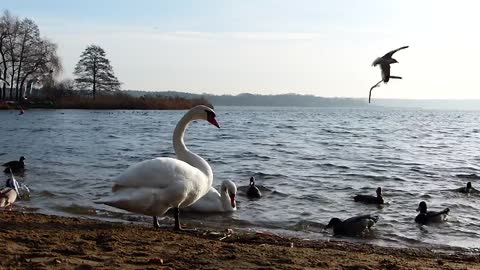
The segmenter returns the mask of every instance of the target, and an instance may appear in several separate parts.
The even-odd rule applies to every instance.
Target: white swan
[[[215,118],[215,112],[207,106],[199,105],[189,110],[179,121],[173,133],[173,145],[177,158],[160,157],[138,163],[130,167],[123,173],[115,179],[112,189],[114,195],[102,203],[131,212],[153,216],[154,227],[159,228],[157,216],[165,214],[172,207],[174,211],[175,230],[182,230],[179,220],[179,208],[184,208],[194,203],[208,192],[212,184],[213,176],[212,170],[207,162],[199,156],[189,151],[186,147],[183,140],[185,131],[191,121],[196,120],[205,120],[219,128],[218,124]]]
[[[185,211],[196,212],[210,213],[219,212],[229,212],[236,211],[236,203],[235,198],[237,190],[236,185],[232,181],[228,180],[224,180],[220,187],[220,192],[215,189],[216,188],[211,187],[208,193],[192,205],[186,208],[185,207]]]

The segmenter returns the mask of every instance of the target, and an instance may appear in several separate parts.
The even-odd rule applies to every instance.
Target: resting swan
[[[237,190],[236,185],[232,181],[228,180],[224,180],[221,185],[219,191],[212,187],[211,186],[208,193],[192,205],[186,208],[185,207],[185,211],[194,212],[213,213],[217,212],[229,212],[236,211],[236,203],[235,198]]]
[[[114,196],[102,202],[108,205],[135,213],[153,216],[154,227],[159,228],[158,216],[165,214],[171,207],[174,211],[175,230],[182,230],[179,219],[179,209],[191,205],[207,193],[212,185],[213,175],[212,169],[204,159],[188,150],[183,141],[185,131],[191,121],[196,120],[205,120],[219,128],[218,124],[215,118],[215,112],[207,106],[199,105],[189,110],[179,121],[173,133],[173,145],[177,158],[160,157],[138,163],[130,167],[115,179],[112,189]]]

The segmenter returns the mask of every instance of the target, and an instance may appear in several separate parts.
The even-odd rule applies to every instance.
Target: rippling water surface
[[[258,200],[249,200],[240,193],[238,197],[238,211],[230,215],[216,215],[205,217],[197,215],[184,215],[184,222],[221,228],[226,226],[275,232],[312,239],[332,238],[331,233],[321,230],[331,217],[347,218],[353,215],[368,213],[377,214],[381,217],[373,235],[360,241],[382,245],[480,248],[480,196],[459,194],[451,191],[469,181],[480,188],[480,112],[380,109],[267,108],[255,107],[217,107],[217,118],[222,128],[218,129],[203,121],[190,124],[185,140],[189,149],[205,158],[212,166],[214,173],[214,185],[218,186],[223,179],[232,179],[242,191],[253,174],[257,179],[257,184],[263,187],[265,196]],[[30,186],[32,193],[30,200],[18,203],[16,207],[48,214],[82,216],[105,219],[151,223],[150,219],[94,203],[110,193],[111,180],[133,163],[159,156],[174,156],[171,138],[174,127],[186,111],[100,111],[78,110],[29,110],[22,117],[11,111],[0,111],[1,131],[0,161],[4,162],[25,155],[28,169],[20,180]],[[439,210],[449,206],[452,215],[446,224],[420,227],[414,223],[417,205],[422,200],[428,201],[429,209]],[[382,186],[388,204],[381,208],[355,203],[352,198],[357,193],[374,194],[377,186]],[[172,220],[168,215],[162,221],[171,225]]]

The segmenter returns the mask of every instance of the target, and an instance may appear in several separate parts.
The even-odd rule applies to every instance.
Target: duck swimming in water
[[[448,207],[441,211],[427,211],[427,205],[425,201],[421,201],[417,209],[420,213],[416,216],[415,221],[416,222],[423,225],[431,223],[440,223],[446,221],[447,218],[450,211]]]
[[[262,196],[261,192],[255,184],[255,178],[253,176],[250,178],[250,182],[249,187],[247,191],[247,197],[252,198],[260,198]]]
[[[382,194],[382,188],[380,187],[378,187],[376,191],[376,196],[368,195],[357,195],[354,197],[354,201],[356,202],[360,202],[368,204],[384,204],[384,200]]]
[[[354,216],[343,221],[338,218],[332,218],[329,222],[325,229],[325,230],[329,228],[333,228],[334,235],[355,236],[362,236],[370,231],[371,227],[376,224],[379,218],[377,215],[373,216],[368,214],[366,215]]]
[[[24,170],[25,166],[24,162],[25,158],[24,156],[21,156],[18,161],[14,160],[15,161],[10,161],[3,164],[2,165],[2,166],[7,167],[4,171],[5,173],[9,173],[11,169],[12,174],[13,173],[17,173],[20,172]]]
[[[480,193],[480,191],[474,188],[473,187],[471,183],[472,182],[468,182],[465,187],[462,187],[460,188],[454,190],[461,193],[471,194],[469,193]]]

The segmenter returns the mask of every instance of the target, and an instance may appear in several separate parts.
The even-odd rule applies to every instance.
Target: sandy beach
[[[480,269],[480,254],[461,252],[435,252],[424,249],[412,249],[390,248],[336,241],[311,241],[288,238],[270,234],[233,231],[230,237],[223,232],[212,232],[204,230],[186,233],[176,233],[171,228],[155,229],[145,224],[114,223],[88,219],[63,217],[3,210],[0,214],[0,240],[2,244],[2,251],[0,255],[0,269],[76,269],[80,270],[95,269],[343,269],[354,270],[377,269]]]

